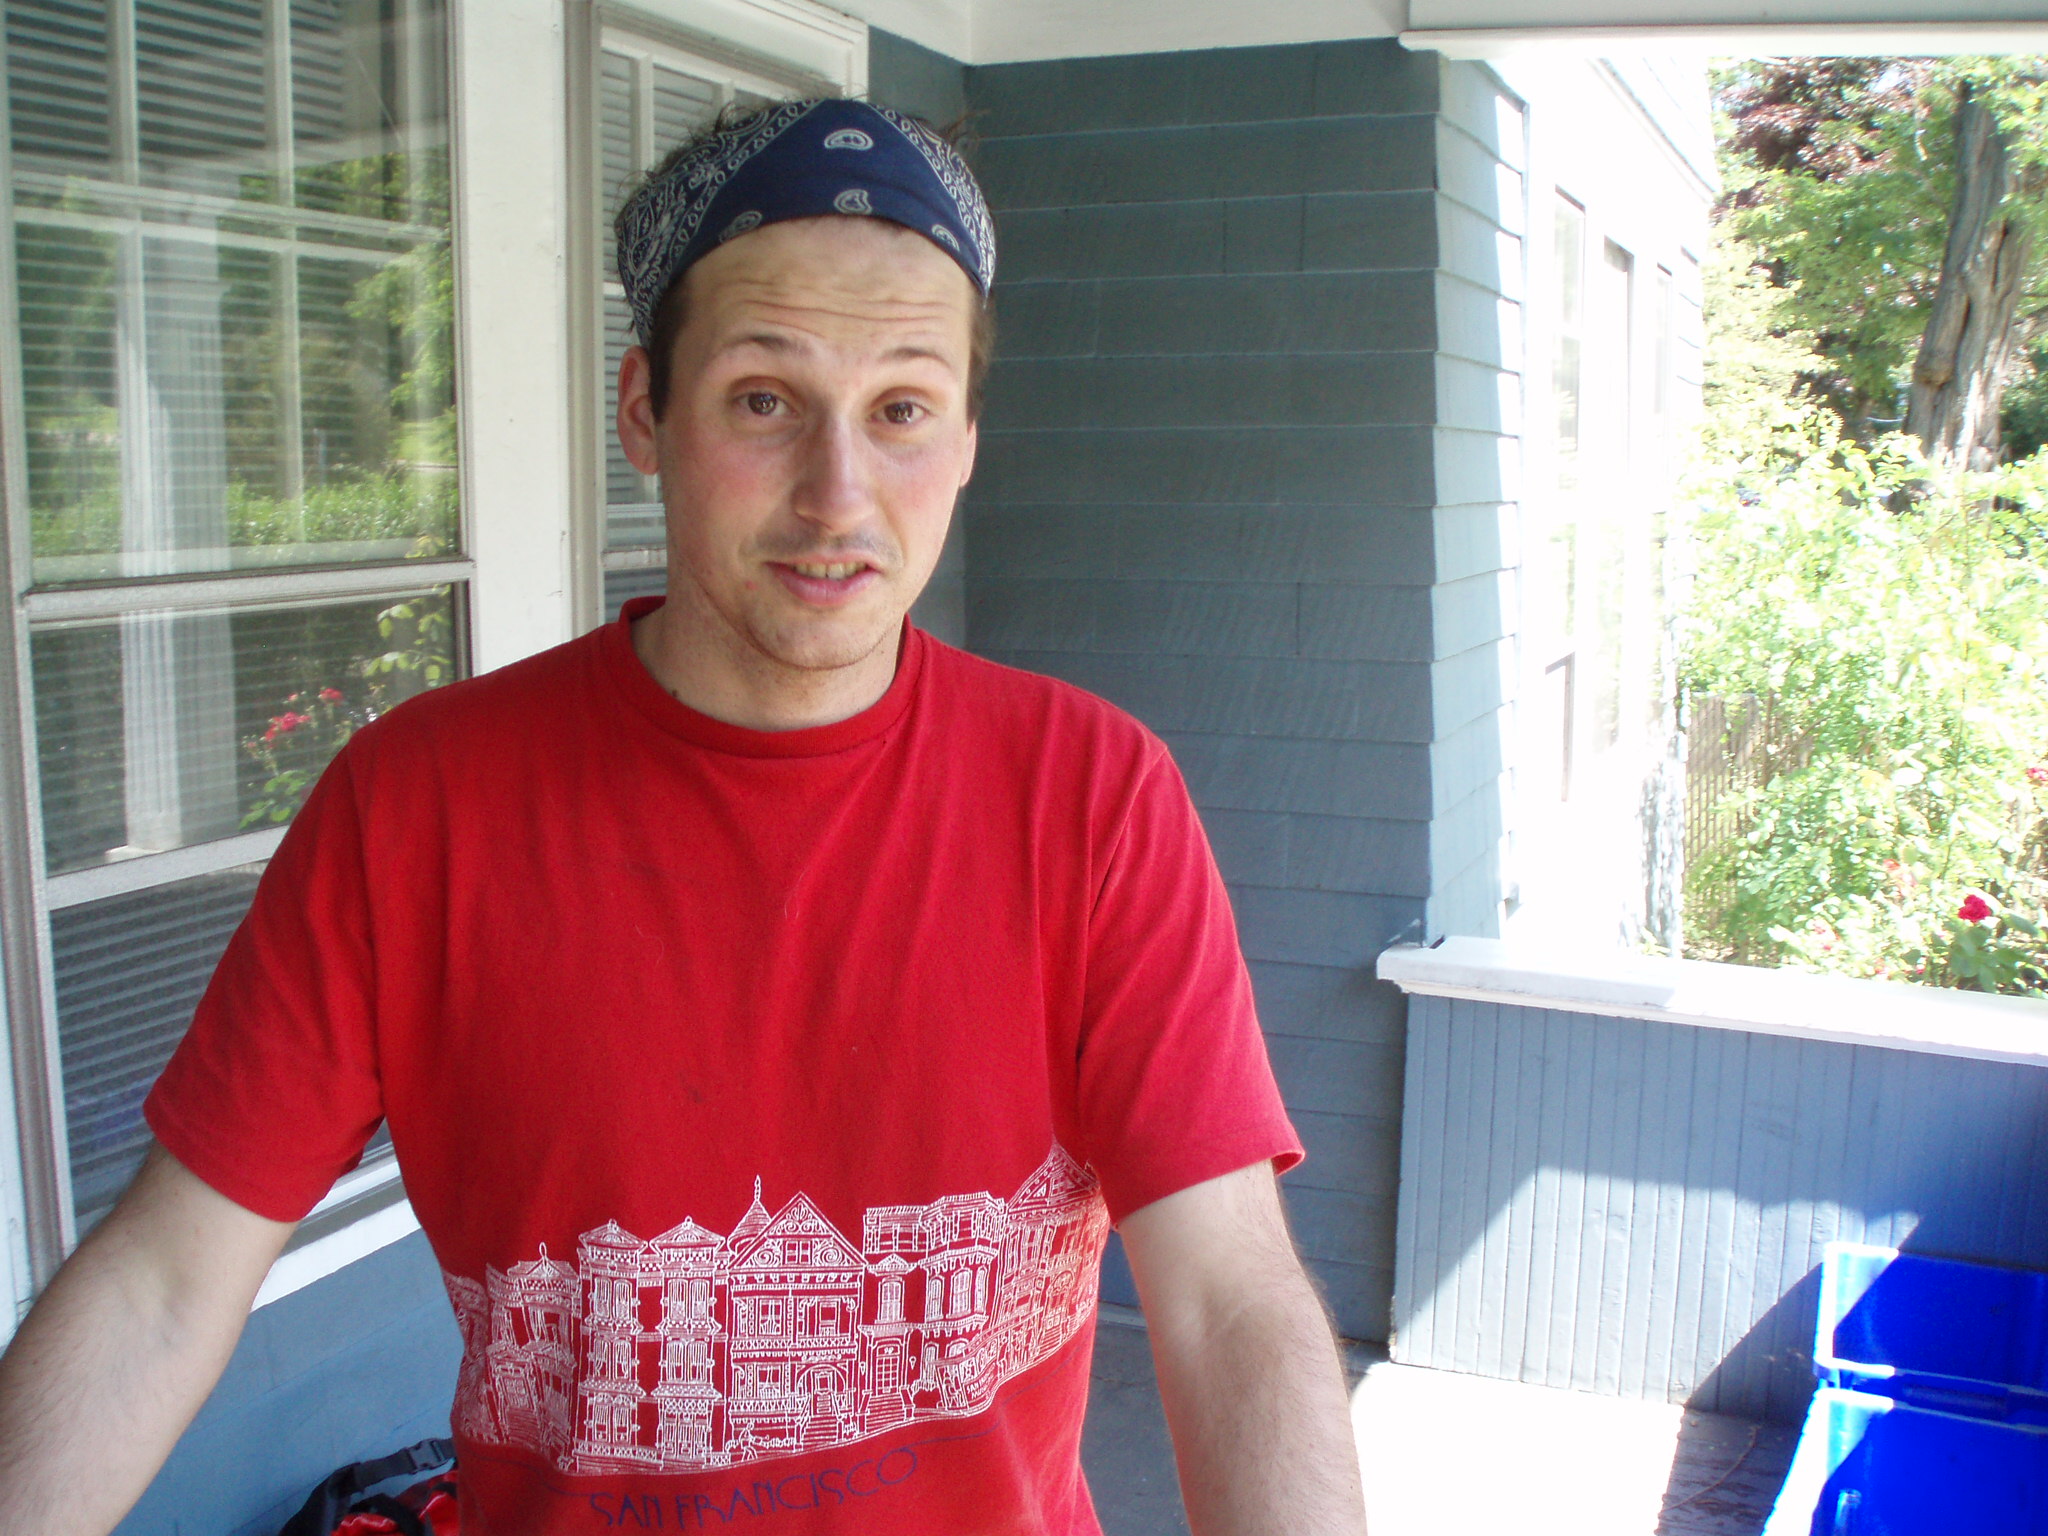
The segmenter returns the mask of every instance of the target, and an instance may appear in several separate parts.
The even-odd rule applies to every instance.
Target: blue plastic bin
[[[1935,1258],[1872,1246],[1834,1243],[1825,1250],[1814,1363],[1823,1385],[1894,1397],[1917,1406],[1997,1418],[2048,1419],[2048,1274]]]
[[[1763,1536],[2048,1536],[2048,1426],[1997,1422],[1917,1408],[1887,1397],[1824,1387],[1814,1397],[1791,1469]]]

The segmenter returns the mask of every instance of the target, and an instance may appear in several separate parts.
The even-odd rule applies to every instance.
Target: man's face
[[[923,236],[883,221],[853,216],[774,223],[729,242],[688,270],[686,319],[674,345],[667,408],[657,422],[647,395],[645,353],[630,353],[621,374],[619,428],[627,455],[643,473],[659,472],[667,511],[671,601],[771,666],[815,672],[858,665],[889,646],[937,561],[957,496],[972,470],[977,434],[966,409],[976,290],[958,265]]]

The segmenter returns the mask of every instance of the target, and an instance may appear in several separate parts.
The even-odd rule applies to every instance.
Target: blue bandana
[[[679,274],[723,242],[769,223],[836,213],[885,219],[925,235],[957,261],[985,296],[994,281],[994,230],[985,199],[963,159],[944,139],[920,122],[860,101],[825,99],[776,103],[729,129],[724,129],[634,195],[618,215],[617,261],[635,325],[643,344],[649,340],[655,306]]]

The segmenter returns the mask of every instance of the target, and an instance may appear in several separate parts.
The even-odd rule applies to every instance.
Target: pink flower
[[[2029,783],[2038,786],[2048,786],[2048,766],[2035,765],[2028,767],[2025,771],[2025,777]]]
[[[319,698],[325,702],[334,703],[342,702],[344,695],[338,690],[331,687],[323,687],[319,693]]]
[[[1984,897],[1976,893],[1971,893],[1965,897],[1958,911],[1958,916],[1967,922],[1978,922],[1993,916],[1993,910]]]

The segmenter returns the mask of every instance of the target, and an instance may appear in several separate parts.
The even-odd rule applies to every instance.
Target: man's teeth
[[[807,563],[794,563],[793,568],[798,574],[807,578],[837,580],[846,579],[867,568],[861,563],[837,563],[829,564]]]

